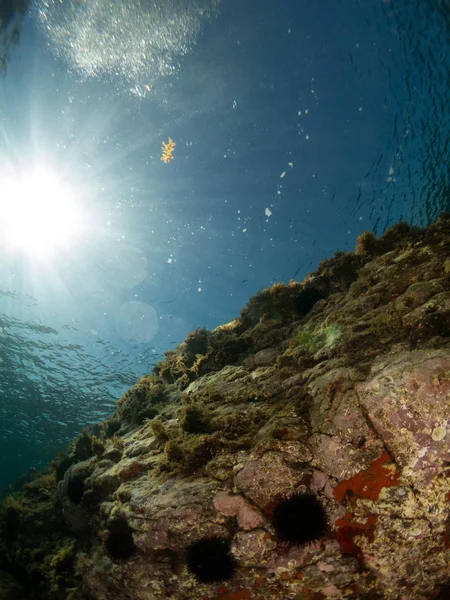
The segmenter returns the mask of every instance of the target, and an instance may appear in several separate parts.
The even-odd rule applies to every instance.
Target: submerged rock
[[[241,600],[398,599],[419,600],[450,597],[450,216],[444,215],[428,229],[413,229],[401,223],[379,238],[367,233],[359,237],[356,253],[338,253],[300,283],[277,284],[253,297],[237,319],[212,331],[196,330],[120,399],[115,415],[98,429],[84,432],[65,456],[55,461],[54,469],[25,485],[21,493],[6,500],[1,511],[0,580],[2,599],[137,600],[182,599]]]

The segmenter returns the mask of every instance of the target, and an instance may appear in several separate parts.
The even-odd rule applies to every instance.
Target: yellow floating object
[[[170,162],[173,158],[173,152],[176,145],[170,137],[169,136],[168,143],[162,142],[162,153],[161,160],[166,163]]]

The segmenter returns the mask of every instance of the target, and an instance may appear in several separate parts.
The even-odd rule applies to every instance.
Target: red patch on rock
[[[363,523],[352,521],[353,517],[352,512],[347,512],[344,518],[336,520],[337,531],[336,534],[336,538],[340,545],[341,551],[344,554],[349,554],[354,556],[361,561],[364,557],[363,553],[360,547],[355,543],[353,538],[358,535],[364,535],[371,543],[374,538],[374,531],[377,523],[378,517],[374,515],[369,516],[366,523]]]
[[[339,483],[333,491],[336,499],[340,502],[342,502],[347,492],[351,492],[350,496],[375,500],[379,499],[379,494],[382,488],[395,486],[401,474],[393,471],[383,466],[387,463],[391,462],[391,458],[387,452],[384,452],[379,458],[374,461],[368,469],[357,474],[350,479]]]

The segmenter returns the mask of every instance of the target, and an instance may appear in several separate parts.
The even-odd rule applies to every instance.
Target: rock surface
[[[213,331],[196,330],[120,399],[115,415],[101,425],[81,434],[65,456],[57,458],[53,469],[26,485],[21,493],[5,500],[1,513],[0,586],[2,600],[43,599],[139,600],[182,599],[220,600],[429,599],[450,597],[450,216],[444,214],[434,225],[422,230],[399,224],[377,239],[370,232],[360,236],[355,253],[338,253],[300,283],[278,284],[256,295],[236,320]],[[326,514],[327,528],[308,544],[282,542],[273,516],[282,502],[296,494],[315,500]],[[193,543],[212,538],[227,541],[233,573],[221,578],[221,566],[204,559],[211,581],[202,578],[189,558]]]

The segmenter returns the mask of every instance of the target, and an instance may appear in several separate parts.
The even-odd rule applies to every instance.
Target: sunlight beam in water
[[[56,173],[49,168],[42,166],[38,166],[29,171],[17,172],[14,176],[10,174],[0,177],[0,245],[8,252],[21,252],[31,258],[53,260],[57,252],[71,248],[86,228],[86,216],[76,199],[74,191],[64,184]]]

